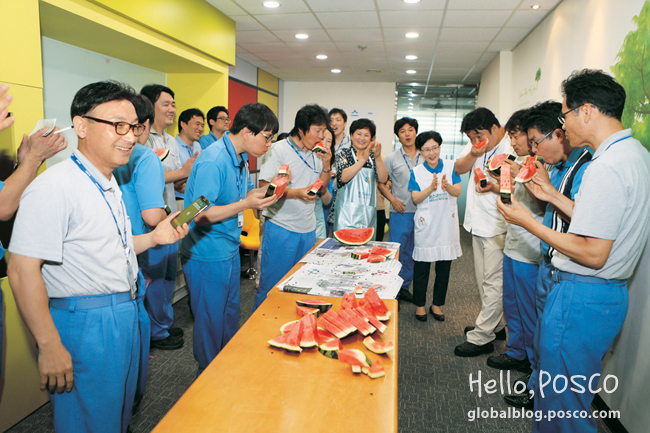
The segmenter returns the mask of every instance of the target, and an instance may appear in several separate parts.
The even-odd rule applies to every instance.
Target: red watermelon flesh
[[[318,152],[322,153],[326,153],[326,149],[324,145],[320,142],[317,142],[312,149],[312,152],[318,153]]]
[[[525,183],[531,180],[535,175],[537,171],[537,167],[533,164],[523,166],[515,178],[515,182],[521,183]]]
[[[353,313],[348,309],[339,311],[339,316],[342,316],[350,323],[364,336],[370,335],[370,332],[366,322],[360,319]]]
[[[340,242],[344,244],[351,245],[362,245],[368,242],[373,239],[374,233],[374,227],[368,228],[341,229],[334,232],[335,238]]]
[[[382,255],[372,255],[372,254],[368,257],[367,262],[370,263],[386,262],[386,257]]]
[[[289,164],[284,164],[279,167],[278,174],[285,175],[288,173],[289,168]]]
[[[356,296],[352,293],[346,293],[342,298],[341,305],[341,309],[351,308],[355,308],[359,305],[357,303]]]
[[[319,191],[323,184],[322,180],[318,179],[311,185],[309,192],[315,194]]]
[[[296,309],[297,314],[301,317],[303,317],[309,314],[315,315],[317,318],[320,312],[321,311],[317,308],[303,307],[298,305],[297,304]]]
[[[487,137],[485,138],[475,145],[473,146],[477,149],[481,149],[486,146],[489,142],[489,140]]]
[[[336,339],[337,338],[328,331],[323,329],[316,328],[315,331],[315,337],[317,341],[321,344],[326,343],[334,339]]]
[[[279,348],[284,348],[285,333],[273,339],[268,341],[268,343],[272,346]]]
[[[298,352],[302,351],[300,344],[304,326],[303,322],[299,321],[293,328],[289,333],[284,335],[284,339],[283,346],[286,350]]]
[[[366,259],[369,257],[370,253],[368,252],[365,252],[361,253],[351,253],[351,258],[359,260]]]
[[[526,157],[523,163],[523,166],[534,165],[535,163],[536,157],[531,155],[530,155]]]
[[[321,317],[318,321],[318,325],[324,328],[339,339],[346,337],[348,334],[337,326],[325,318],[325,316],[321,316]]]
[[[316,326],[315,318],[312,314],[302,317],[301,321],[304,327],[302,333],[300,343],[300,347],[307,348],[318,346],[314,334],[314,330]]]
[[[324,316],[327,320],[331,322],[341,329],[347,334],[349,334],[357,330],[354,326],[352,326],[349,322],[332,310],[329,310]]]
[[[390,316],[390,312],[386,305],[376,292],[374,288],[371,287],[366,293],[364,297],[373,307],[375,309],[383,313],[388,313]]]
[[[288,184],[288,178],[286,177],[282,177],[271,183],[273,185],[275,185],[275,189],[274,194],[275,195],[279,198],[283,195],[286,188]]]
[[[485,175],[481,169],[482,168],[476,168],[474,171],[474,177],[475,183],[480,185],[483,188],[487,186],[487,180]]]
[[[385,372],[383,367],[379,359],[378,359],[374,362],[373,362],[367,373],[370,378],[374,379],[378,378],[383,377],[385,376]]]
[[[388,257],[393,253],[389,250],[378,246],[375,246],[369,251],[370,255],[380,255]]]
[[[167,149],[153,149],[159,158],[161,162],[166,159],[166,158],[169,154],[169,150]]]
[[[368,320],[371,325],[377,329],[380,333],[384,333],[387,328],[387,326],[380,322],[376,317],[370,316],[369,316]]]
[[[384,354],[394,349],[394,344],[391,342],[384,344],[380,342],[375,341],[372,337],[368,336],[363,341],[364,346],[369,350],[375,353],[380,354]]]
[[[324,350],[329,351],[337,351],[341,349],[342,349],[342,344],[340,340],[336,338],[332,340],[320,345],[319,347]]]
[[[297,324],[299,320],[296,320],[288,322],[281,326],[280,331],[283,334],[287,334],[292,331],[293,327]]]
[[[304,307],[315,308],[319,309],[322,314],[329,310],[332,306],[332,304],[327,302],[316,299],[308,299],[306,300],[296,300],[297,305]]]
[[[344,350],[339,350],[338,353],[339,361],[343,362],[348,364],[355,365],[362,367],[370,367],[371,363],[370,359],[360,350],[356,349],[346,349]]]

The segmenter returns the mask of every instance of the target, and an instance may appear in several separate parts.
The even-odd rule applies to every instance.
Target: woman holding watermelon
[[[370,119],[357,119],[350,125],[351,147],[341,149],[336,157],[337,195],[334,205],[334,231],[346,228],[376,227],[376,200],[377,182],[386,183],[388,176],[386,168],[381,158],[375,158],[375,154],[381,155],[381,143],[372,144],[376,131],[376,126]]]
[[[416,306],[416,318],[421,321],[427,321],[425,306],[431,263],[436,262],[433,302],[429,311],[437,321],[444,321],[444,315],[440,307],[445,303],[451,264],[451,261],[462,255],[459,234],[459,223],[456,199],[461,193],[461,177],[456,173],[454,161],[440,159],[440,149],[442,141],[440,134],[432,130],[418,135],[415,141],[416,148],[425,159],[425,163],[412,169],[408,188],[416,205],[414,232],[414,249],[413,253],[414,265],[413,301]]]

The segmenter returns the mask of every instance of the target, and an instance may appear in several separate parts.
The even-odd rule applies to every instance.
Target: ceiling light
[[[263,3],[263,6],[269,8],[276,8],[280,6],[280,5],[278,2],[274,1],[267,1]]]
[[[406,70],[406,73],[409,74],[416,74],[416,70]]]
[[[414,105],[413,102],[409,102],[410,107],[411,106]]]
[[[422,0],[403,0],[404,3],[411,4],[419,3]]]
[[[309,35],[302,33],[298,33],[300,34],[296,34],[295,37],[299,39],[306,39],[310,36]]]
[[[540,5],[536,4],[534,5],[532,5],[531,8],[535,10],[539,9],[540,7]]]
[[[419,58],[415,55],[408,55],[404,57],[406,58],[404,59],[409,60],[415,60]]]
[[[404,35],[408,38],[415,38],[419,37],[419,34],[414,32],[411,32]]]
[[[324,60],[328,58],[328,56],[323,54],[319,54],[321,55],[317,55],[316,58],[320,60]]]
[[[331,72],[337,74],[341,72],[341,70],[339,69],[332,69]]]

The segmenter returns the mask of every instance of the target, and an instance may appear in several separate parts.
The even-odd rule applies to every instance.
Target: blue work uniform
[[[113,173],[120,187],[127,213],[131,221],[132,232],[133,236],[145,234],[150,231],[145,224],[141,212],[148,209],[164,209],[163,193],[165,184],[163,168],[158,156],[150,149],[145,146],[136,143],[127,164],[116,168]],[[144,393],[148,375],[148,367],[151,332],[151,321],[144,302],[146,287],[144,275],[140,269],[138,277],[138,292],[137,301],[140,329],[141,347],[138,385],[136,392],[135,401],[139,403]],[[148,266],[149,249],[138,255],[139,266]]]
[[[216,222],[201,225],[191,222],[189,235],[182,240],[180,248],[181,261],[191,296],[192,310],[195,316],[193,332],[194,356],[198,363],[198,376],[202,372],[234,335],[237,331],[240,309],[240,259],[239,252],[241,229],[239,218],[243,222],[243,212]],[[225,206],[243,200],[254,186],[250,178],[248,167],[248,157],[246,153],[237,154],[229,137],[230,132],[226,132],[223,137],[200,154],[193,166],[187,182],[185,193],[188,201],[192,202],[201,196],[206,197],[213,206]]]
[[[179,153],[180,160],[182,165],[189,159],[197,152],[201,153],[202,149],[199,142],[193,142],[191,146],[187,145],[182,139],[179,134],[178,136],[177,134],[176,139],[178,145]],[[184,200],[184,193],[177,191],[175,191],[175,196],[177,200]]]
[[[199,139],[199,143],[202,150],[204,150],[212,144],[218,140],[218,139],[215,134],[211,131],[210,130],[209,134],[203,136]]]

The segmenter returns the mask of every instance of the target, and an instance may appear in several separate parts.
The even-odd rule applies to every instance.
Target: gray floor
[[[503,402],[500,389],[495,394],[478,393],[476,386],[470,391],[470,373],[475,381],[480,373],[482,385],[494,378],[499,384],[500,372],[485,365],[487,355],[471,358],[458,358],[453,355],[453,348],[464,341],[462,328],[472,324],[480,309],[480,304],[474,275],[470,236],[461,229],[463,256],[452,264],[447,301],[444,309],[446,322],[437,322],[430,319],[425,323],[417,321],[414,316],[415,308],[412,304],[400,303],[399,322],[399,432],[494,432],[513,433],[532,431],[532,420],[506,418],[469,420],[469,411],[483,410],[508,411],[508,406]],[[185,298],[174,305],[176,325],[185,330],[185,347],[175,351],[152,351],[148,384],[145,396],[133,419],[131,427],[135,433],[151,431],[195,379],[196,365],[192,352],[192,320]],[[49,402],[12,428],[9,432],[53,432],[52,411]],[[255,286],[250,280],[241,280],[241,325],[250,315],[255,294]],[[504,342],[496,342],[495,354],[506,351]],[[599,421],[599,433],[608,433],[609,429]],[[309,426],[316,431],[324,431],[326,427]],[[520,375],[516,372],[512,372],[511,383]],[[429,290],[429,303],[433,294]],[[430,289],[434,276],[432,271]]]

